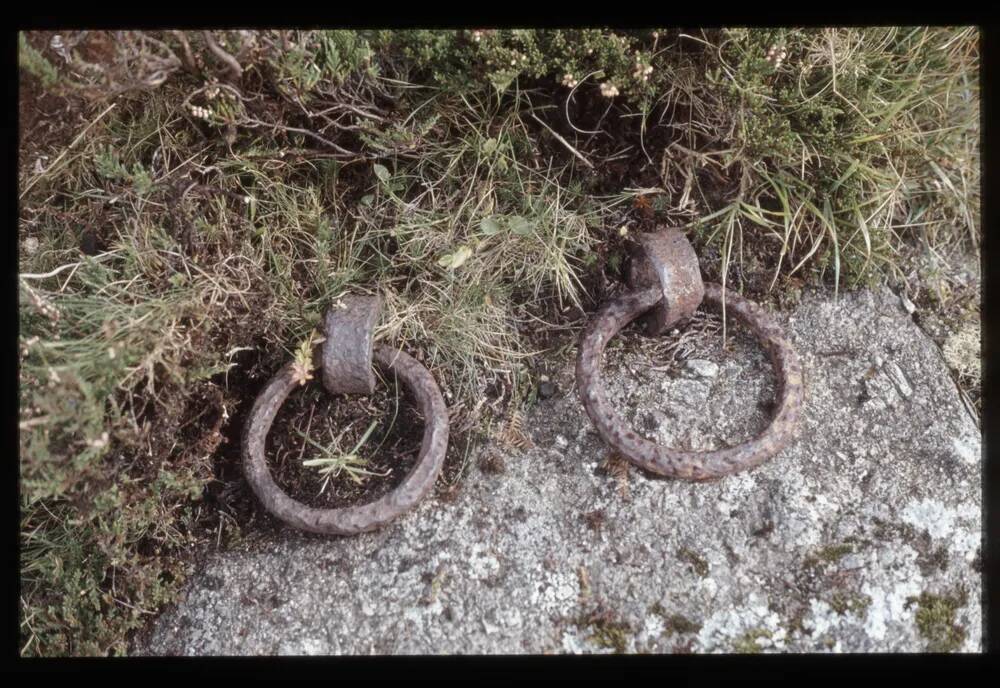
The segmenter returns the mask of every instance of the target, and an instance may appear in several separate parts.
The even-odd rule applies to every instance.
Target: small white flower
[[[643,81],[647,81],[650,74],[652,73],[653,69],[651,65],[644,65],[637,62],[633,75],[636,78],[642,78]]]
[[[600,85],[600,90],[603,97],[609,98],[613,98],[619,94],[618,88],[610,82],[605,82]]]
[[[192,105],[191,108],[191,112],[193,116],[206,120],[209,120],[213,114],[211,110],[202,106]]]
[[[107,445],[109,439],[109,435],[106,431],[102,433],[101,437],[96,439],[87,441],[87,445],[94,448],[102,448]]]
[[[619,228],[618,232],[620,236],[624,237],[628,235],[628,227],[627,225],[623,225]]]
[[[783,47],[772,45],[768,50],[766,54],[766,61],[771,62],[775,69],[779,67],[787,56],[787,50]]]
[[[32,255],[37,251],[39,244],[37,237],[27,237],[23,243],[23,247],[25,251],[28,255]]]

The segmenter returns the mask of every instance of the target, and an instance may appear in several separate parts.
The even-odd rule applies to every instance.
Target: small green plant
[[[301,437],[324,454],[319,458],[305,460],[301,463],[307,467],[316,467],[320,476],[325,478],[318,494],[324,492],[330,480],[335,479],[343,472],[357,484],[362,484],[367,476],[384,476],[388,474],[369,471],[364,468],[368,463],[367,459],[360,457],[358,452],[378,425],[377,421],[373,421],[351,451],[346,453],[339,452],[336,448],[347,429],[342,432],[338,437],[333,438],[331,429],[331,444],[324,447],[313,440],[304,433],[298,432]]]
[[[54,65],[29,43],[25,32],[19,32],[18,37],[19,50],[18,55],[18,61],[19,67],[38,78],[45,89],[52,89],[60,83],[60,76]]]
[[[108,147],[104,147],[95,158],[95,167],[98,173],[103,177],[110,180],[127,182],[132,185],[137,195],[141,197],[148,195],[153,183],[150,173],[138,162],[134,163],[130,171],[121,161],[119,155]]]
[[[315,330],[311,330],[308,336],[299,346],[294,353],[293,360],[292,374],[293,378],[299,385],[303,385],[313,378],[312,371],[316,369],[318,365],[314,358],[314,353],[315,347],[325,341],[325,338],[319,335]]]
[[[271,65],[276,70],[278,86],[295,96],[309,99],[318,95],[313,92],[328,84],[339,86],[347,79],[360,73],[373,77],[376,73],[372,49],[367,40],[358,32],[346,30],[307,31],[300,35],[299,39],[271,59]]]

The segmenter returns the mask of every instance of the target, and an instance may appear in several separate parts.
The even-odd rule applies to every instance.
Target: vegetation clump
[[[577,626],[590,628],[591,632],[588,639],[603,648],[612,650],[617,654],[622,654],[627,650],[628,640],[633,632],[631,626],[626,622],[620,619],[609,610],[599,608],[591,613],[582,615],[577,621]]]
[[[680,635],[697,633],[703,628],[701,624],[688,618],[684,615],[679,613],[667,614],[660,603],[656,603],[650,611],[662,617],[664,624],[664,635],[671,637],[676,634]]]
[[[758,642],[763,639],[771,639],[772,633],[766,629],[762,628],[754,628],[747,631],[734,641],[733,648],[733,652],[741,654],[758,654],[765,648]]]
[[[959,650],[967,635],[966,630],[956,622],[957,611],[967,603],[968,597],[964,590],[960,589],[954,593],[946,595],[936,595],[925,591],[918,597],[912,597],[907,600],[907,606],[917,603],[916,622],[918,632],[927,642],[927,650],[931,652],[953,652]]]
[[[703,578],[707,576],[709,572],[709,564],[702,556],[686,547],[681,547],[677,553],[677,557],[691,566],[695,573],[699,576]]]

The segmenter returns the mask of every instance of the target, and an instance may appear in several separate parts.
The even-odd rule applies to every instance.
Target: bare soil
[[[423,435],[423,421],[403,383],[382,372],[372,396],[350,395],[330,396],[317,380],[313,380],[292,394],[279,411],[268,437],[268,457],[275,482],[288,494],[302,503],[318,508],[337,508],[374,501],[398,486],[416,463]],[[357,454],[368,462],[361,468],[375,475],[358,475],[359,482],[343,471],[323,488],[326,478],[319,473],[319,468],[303,466],[303,461],[322,457],[324,453],[303,438],[303,433],[321,445],[330,446],[335,440],[340,452],[347,453],[353,449],[374,420],[376,427]]]

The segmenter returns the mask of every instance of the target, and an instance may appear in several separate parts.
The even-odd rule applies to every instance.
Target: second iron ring
[[[629,276],[631,291],[605,304],[586,327],[580,342],[576,373],[579,395],[588,415],[603,439],[634,464],[658,475],[693,480],[713,479],[757,466],[787,446],[794,438],[804,400],[802,368],[794,348],[777,323],[759,306],[713,283],[702,284],[696,255],[686,237],[677,230],[666,230],[653,234],[640,234]],[[728,448],[703,452],[679,450],[661,446],[640,436],[625,423],[608,400],[600,376],[601,359],[605,347],[612,337],[633,320],[646,314],[648,334],[658,334],[676,322],[690,316],[703,300],[720,304],[724,298],[728,312],[749,328],[768,351],[777,376],[776,396],[773,416],[767,428],[751,440]]]

